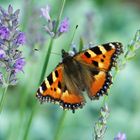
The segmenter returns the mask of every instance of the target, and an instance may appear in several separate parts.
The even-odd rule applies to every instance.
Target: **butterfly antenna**
[[[78,25],[76,25],[76,26],[73,33],[70,43],[69,47],[70,46],[71,46],[72,43],[75,36],[76,31],[78,27]]]
[[[52,52],[50,53],[60,56],[62,55],[60,53]]]

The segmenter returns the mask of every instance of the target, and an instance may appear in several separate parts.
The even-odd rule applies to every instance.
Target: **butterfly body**
[[[88,95],[91,100],[96,99],[98,99],[100,95],[101,96],[106,93],[109,87],[112,82],[110,73],[109,73],[111,68],[116,65],[116,59],[119,54],[122,53],[122,44],[117,42],[112,42],[114,43],[109,43],[102,45],[97,46],[78,53],[73,56],[71,56],[66,52],[62,49],[62,63],[59,64],[55,69],[44,81],[39,88],[36,95],[38,99],[42,102],[46,101],[51,102],[57,102],[65,109],[70,109],[74,112],[76,108],[82,108],[85,103],[85,99],[83,95],[83,91],[86,91]]]

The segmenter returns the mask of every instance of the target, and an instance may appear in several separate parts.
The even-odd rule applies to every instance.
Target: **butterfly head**
[[[62,54],[63,63],[65,63],[66,62],[67,64],[67,61],[71,60],[73,58],[68,54],[70,53],[67,53],[63,48],[62,51],[61,50]]]
[[[63,48],[61,52],[62,52],[62,58],[64,59],[70,56],[69,53],[67,53]]]

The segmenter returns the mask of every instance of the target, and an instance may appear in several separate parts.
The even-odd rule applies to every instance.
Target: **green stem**
[[[56,22],[56,27],[54,31],[56,34],[57,29],[59,25],[59,23],[61,19],[64,8],[66,1],[67,0],[62,0],[62,5]]]
[[[9,85],[9,80],[11,73],[12,72],[8,72],[7,75],[8,75],[6,81],[5,80],[5,85],[6,85],[3,93],[2,96],[0,103],[0,113],[1,113],[3,108],[6,96],[6,93],[8,89]]]
[[[46,55],[45,60],[42,71],[39,83],[40,84],[44,78],[47,66],[48,66],[49,59],[51,52],[54,40],[55,39],[51,38],[50,43],[48,47],[49,47],[47,52]],[[24,135],[23,140],[27,140],[28,135],[33,119],[34,115],[37,110],[37,104],[38,106],[37,102],[38,104],[37,100],[35,100],[33,106],[31,114],[29,118],[29,120],[27,124],[27,126],[25,130],[25,134]]]
[[[54,40],[55,39],[51,38],[48,50],[46,55],[45,60],[42,71],[39,83],[40,84],[44,78],[48,64],[51,52]]]
[[[28,121],[28,123],[26,127],[25,132],[23,139],[23,140],[27,140],[29,132],[33,119],[35,112],[37,109],[37,104],[38,106],[37,101],[35,101],[35,103],[33,105],[32,111],[30,117]]]
[[[8,90],[8,84],[5,88],[3,93],[2,96],[0,103],[0,113],[1,113],[3,108],[6,96],[7,88]]]
[[[64,111],[62,115],[61,116],[60,120],[59,121],[59,125],[58,123],[55,135],[54,140],[59,140],[60,138],[60,133],[62,130],[62,129],[66,115],[67,111]]]
[[[51,38],[47,53],[45,58],[45,62],[44,63],[43,68],[40,79],[39,84],[41,83],[44,78],[45,74],[48,64],[52,48],[54,40],[54,38]],[[37,102],[36,99],[34,105],[33,103],[33,108],[28,122],[27,125],[26,130],[25,128],[25,133],[23,137],[24,140],[27,140],[28,135],[33,119],[34,115],[37,110]],[[59,16],[58,17],[55,31],[56,33],[59,23],[59,22],[61,18],[65,3],[66,0],[62,0],[62,4]]]

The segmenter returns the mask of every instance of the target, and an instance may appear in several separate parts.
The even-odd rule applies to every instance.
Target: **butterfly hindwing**
[[[71,109],[74,113],[75,109],[82,108],[85,103],[84,98],[83,96],[76,93],[71,93],[66,89],[62,94],[61,98],[60,99],[60,105],[65,109]]]
[[[70,93],[67,89],[65,84],[63,80],[63,64],[59,64],[61,65],[57,66],[55,70],[51,73],[49,75],[43,82],[39,88],[36,95],[40,102],[45,102],[45,101],[49,102],[58,103],[65,109],[72,109],[73,111],[78,108],[82,108],[82,107],[84,104],[84,99],[82,95],[78,95],[77,93]]]
[[[95,99],[99,99],[99,96],[102,96],[104,94],[108,94],[106,93],[109,87],[112,83],[112,79],[111,75],[107,72],[103,71],[99,71],[99,73],[93,76],[93,80],[90,87],[90,92],[89,90],[88,94],[91,100]]]

